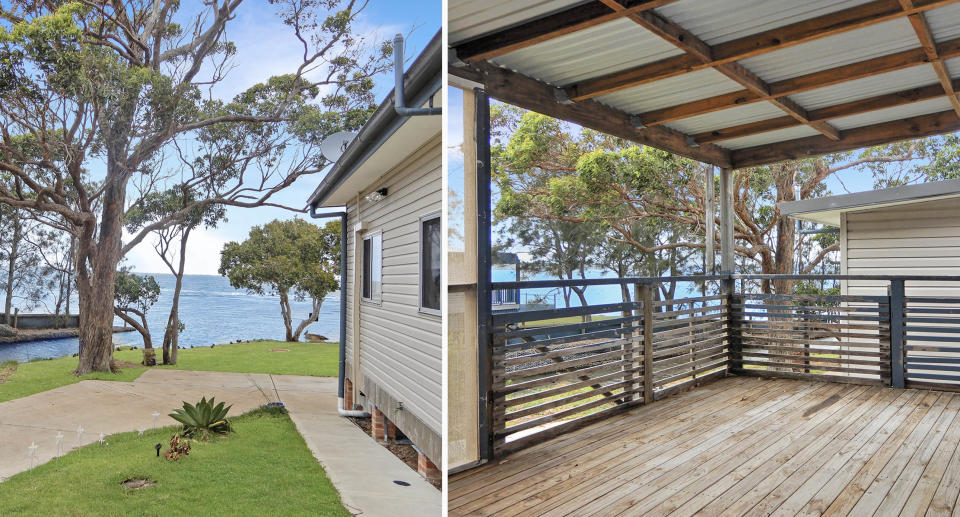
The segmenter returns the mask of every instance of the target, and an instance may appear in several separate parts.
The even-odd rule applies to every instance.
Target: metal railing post
[[[734,304],[738,301],[736,293],[736,284],[732,275],[728,273],[726,278],[721,281],[721,293],[725,295],[725,300],[727,304],[727,336],[728,352],[730,363],[727,370],[733,370],[742,369],[742,354],[740,348],[740,327],[742,320],[742,315],[740,310],[734,308]]]
[[[892,386],[896,388],[905,388],[905,383],[905,330],[904,326],[905,308],[905,288],[903,279],[891,279],[889,289],[890,331],[890,345],[892,380]]]
[[[478,342],[478,364],[480,369],[478,382],[479,402],[479,454],[481,459],[491,459],[495,456],[494,435],[494,371],[496,367],[493,356],[494,344],[491,326],[492,283],[491,214],[490,116],[489,99],[484,90],[474,89],[475,102],[476,176],[477,230],[477,303]]]
[[[653,362],[653,328],[654,324],[652,291],[649,284],[639,285],[640,295],[642,299],[643,321],[643,391],[644,395],[643,402],[645,405],[654,401],[653,392],[654,383]]]

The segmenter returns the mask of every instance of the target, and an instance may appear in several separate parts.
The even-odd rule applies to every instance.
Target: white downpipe
[[[343,407],[344,401],[343,397],[338,397],[338,412],[340,416],[347,417],[364,418],[368,418],[371,416],[369,412],[365,410],[345,410]]]

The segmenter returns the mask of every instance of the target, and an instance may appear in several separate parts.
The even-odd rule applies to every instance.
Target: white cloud
[[[219,266],[221,250],[228,240],[219,235],[217,231],[200,228],[193,230],[187,244],[188,249],[185,270],[185,274],[208,275],[216,275]],[[168,274],[169,270],[153,248],[157,240],[156,234],[151,234],[127,254],[127,262],[135,271],[143,273],[155,273]]]

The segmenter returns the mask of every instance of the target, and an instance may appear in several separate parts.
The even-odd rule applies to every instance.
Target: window
[[[378,233],[363,238],[362,249],[362,298],[367,300],[380,302],[381,292],[382,264],[382,234]]]
[[[420,240],[420,306],[422,311],[433,314],[440,314],[441,286],[441,220],[438,213],[421,219]]]

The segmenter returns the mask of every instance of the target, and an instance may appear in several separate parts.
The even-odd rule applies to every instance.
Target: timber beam
[[[853,101],[809,111],[808,118],[812,121],[822,121],[865,113],[878,110],[941,97],[945,95],[942,85],[939,83],[883,95]],[[785,116],[705,132],[692,135],[694,140],[699,143],[710,143],[759,134],[766,132],[795,127],[801,125],[793,117]],[[960,89],[960,79],[952,80],[953,88]]]
[[[770,86],[763,80],[738,63],[732,62],[714,64],[714,49],[696,36],[677,24],[651,11],[629,15],[628,18],[674,45],[699,61],[715,69],[759,96],[770,96]],[[840,136],[839,131],[828,123],[823,121],[811,121],[805,109],[787,98],[771,98],[770,102],[800,123],[808,126],[834,140],[838,140]],[[601,0],[614,10],[622,11],[627,8],[619,3],[623,0]]]
[[[690,54],[670,58],[616,72],[600,77],[588,79],[567,87],[569,97],[576,102],[679,75],[736,61],[803,43],[887,21],[905,17],[954,3],[959,0],[914,0],[912,8],[905,9],[895,0],[877,0],[872,2],[788,25],[713,46],[710,60],[691,59]]]
[[[787,160],[801,159],[823,154],[846,151],[898,141],[927,137],[951,132],[960,131],[960,117],[952,110],[845,130],[843,139],[834,141],[820,135],[731,151],[731,159],[736,169],[767,164]]]
[[[671,3],[677,0],[634,0],[624,3],[625,9],[616,11],[611,9],[602,2],[596,1],[572,7],[563,11],[465,42],[456,47],[457,58],[465,62],[474,62],[489,59],[565,35],[591,28],[595,26],[649,10]]]
[[[921,65],[930,63],[923,48],[917,48],[804,75],[772,83],[769,95],[762,95],[750,90],[743,90],[639,114],[639,118],[646,126],[654,126],[681,119],[757,102],[769,101],[802,92]],[[937,51],[941,60],[960,56],[960,38],[937,44]]]
[[[729,151],[713,144],[699,145],[691,142],[687,135],[665,127],[647,128],[638,127],[628,113],[593,101],[578,103],[562,103],[557,101],[554,87],[511,71],[482,62],[465,67],[448,66],[449,73],[466,80],[482,84],[487,94],[498,100],[638,143],[654,147],[689,158],[723,167],[730,167]]]

